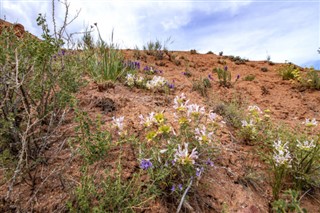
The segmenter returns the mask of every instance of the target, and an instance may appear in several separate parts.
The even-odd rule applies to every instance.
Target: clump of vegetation
[[[234,84],[240,79],[240,75],[237,75],[235,80],[232,84],[231,79],[231,72],[229,71],[227,66],[226,65],[223,69],[219,68],[214,68],[213,71],[215,73],[217,73],[220,86],[226,87],[230,87]]]
[[[302,78],[301,83],[304,87],[317,90],[320,90],[320,76],[319,72],[315,70],[312,68],[311,68],[307,71],[306,75]]]
[[[223,56],[223,51],[220,51],[219,54],[219,56]]]
[[[39,13],[37,20],[38,26],[42,27],[42,41],[26,33],[23,38],[18,38],[12,28],[3,29],[0,36],[0,121],[0,161],[8,164],[1,165],[9,178],[7,198],[9,198],[17,180],[22,180],[33,184],[36,178],[32,173],[33,168],[44,161],[38,159],[42,157],[46,149],[52,144],[53,138],[58,137],[58,129],[64,121],[65,115],[68,111],[73,101],[73,95],[84,83],[81,79],[82,73],[80,72],[81,64],[78,64],[79,56],[71,54],[67,51],[61,48],[65,42],[62,38],[61,34],[50,35],[48,27],[45,17]]]
[[[208,51],[207,54],[215,54],[211,51]]]
[[[285,64],[279,68],[278,72],[284,81],[285,80],[296,80],[300,81],[301,79],[300,70],[297,68],[292,64]]]
[[[292,212],[305,213],[308,211],[300,206],[299,192],[295,190],[289,189],[290,190],[286,190],[284,193],[286,196],[286,198],[277,200],[272,203],[272,207],[275,212],[280,213]]]
[[[199,92],[199,94],[206,97],[207,96],[207,92],[208,88],[212,88],[210,80],[207,78],[203,78],[205,79],[199,78],[201,79],[195,80],[193,81],[192,90]]]
[[[147,55],[151,55],[155,57],[156,60],[163,60],[166,54],[169,54],[167,47],[167,44],[170,43],[171,39],[170,37],[164,42],[163,43],[158,40],[154,41],[156,42],[151,41],[147,42],[147,44],[143,46],[143,50],[145,51]]]
[[[266,67],[262,67],[260,70],[263,72],[268,72],[268,68]]]
[[[190,52],[190,54],[197,54],[197,51],[195,49],[191,49]]]
[[[255,75],[251,74],[247,75],[244,77],[245,82],[246,81],[253,81],[255,79]]]
[[[241,58],[240,56],[235,56],[237,57],[233,56],[228,56],[228,58],[236,64],[238,65],[242,64],[246,64],[245,63],[249,61],[246,59]]]

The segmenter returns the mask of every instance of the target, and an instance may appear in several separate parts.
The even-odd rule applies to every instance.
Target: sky
[[[109,42],[114,31],[114,41],[122,48],[133,48],[137,45],[140,49],[149,41],[154,41],[158,40],[164,43],[168,38],[172,38],[167,44],[168,50],[189,50],[194,49],[201,54],[211,51],[217,54],[221,51],[226,55],[233,55],[252,60],[266,60],[269,55],[273,62],[292,62],[301,66],[313,66],[320,70],[320,55],[317,51],[320,46],[320,0],[191,0],[67,0],[70,4],[69,17],[71,18],[80,10],[79,16],[68,27],[68,32],[83,32],[96,22],[102,37]],[[0,0],[0,18],[10,22],[23,24],[26,30],[37,36],[41,37],[41,28],[37,26],[36,19],[39,13],[46,14],[49,26],[52,27],[52,0]],[[65,12],[63,5],[56,0],[55,15],[58,27],[62,24]]]

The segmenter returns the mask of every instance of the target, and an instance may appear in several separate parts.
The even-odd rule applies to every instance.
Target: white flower
[[[146,87],[149,89],[152,89],[161,88],[166,85],[167,82],[164,77],[160,76],[154,76],[152,80],[151,80],[146,83]]]
[[[254,122],[251,118],[249,122],[249,123],[245,120],[243,120],[241,121],[242,125],[242,127],[250,127],[254,126]]]
[[[187,106],[187,114],[188,116],[193,115],[191,116],[198,117],[199,115],[203,115],[205,112],[205,111],[204,107],[200,107],[199,105],[195,104],[191,104]]]
[[[142,85],[142,84],[144,80],[144,79],[141,75],[139,78],[138,76],[135,80],[137,84]]]
[[[133,86],[135,82],[135,76],[133,74],[129,73],[128,73],[126,77],[126,84],[129,86]]]
[[[173,108],[179,111],[185,111],[187,107],[187,105],[189,101],[190,100],[186,100],[186,97],[184,93],[183,92],[180,96],[176,96],[174,99],[174,104]]]
[[[304,122],[302,123],[305,124],[306,127],[314,127],[318,125],[318,123],[314,117],[310,122],[310,119],[305,119],[307,120]]]
[[[253,106],[249,106],[248,109],[249,112],[258,112],[260,115],[262,113],[261,109],[257,106],[255,105],[251,105]]]
[[[313,140],[309,141],[307,141],[307,140],[302,143],[298,140],[297,139],[298,145],[297,143],[297,147],[303,150],[306,150],[307,151],[312,149],[316,147],[316,145],[312,142],[314,142]]]
[[[118,129],[118,133],[120,136],[123,131],[124,125],[124,116],[122,116],[118,118],[114,117],[112,117],[113,121],[113,124],[112,125],[116,128]]]
[[[174,155],[174,161],[175,161],[183,165],[188,164],[195,164],[195,160],[198,159],[198,152],[197,152],[195,147],[189,155],[188,148],[188,143],[184,143],[184,148],[183,150],[179,144],[175,154]]]
[[[282,165],[286,165],[289,167],[290,167],[290,163],[292,159],[290,153],[288,149],[288,142],[282,144],[281,140],[277,140],[279,141],[274,141],[273,147],[275,148],[273,158],[275,162],[277,167]]]
[[[211,143],[213,138],[212,139],[213,132],[211,132],[207,133],[206,129],[207,128],[203,125],[201,129],[200,128],[196,128],[195,131],[195,137],[200,143],[201,144],[202,142],[207,143]]]
[[[214,122],[215,122],[218,116],[217,114],[212,112],[211,110],[208,115],[209,120],[213,123]]]
[[[148,114],[150,115],[145,118],[144,117],[144,116],[140,114],[139,116],[140,120],[140,124],[141,124],[147,127],[151,126],[152,124],[156,122],[156,119],[154,117],[155,113],[153,112],[152,112]]]

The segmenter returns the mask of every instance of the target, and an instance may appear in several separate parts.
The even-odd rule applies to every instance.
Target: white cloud
[[[315,50],[320,46],[319,35],[319,3],[299,3],[281,2],[235,1],[187,1],[119,0],[115,1],[105,0],[70,0],[70,17],[75,14],[77,10],[81,9],[80,16],[70,25],[69,32],[84,31],[86,27],[97,23],[102,36],[105,40],[109,41],[113,29],[115,42],[120,44],[120,48],[134,48],[135,44],[140,47],[148,41],[158,39],[162,41],[171,36],[175,42],[169,48],[180,50],[196,49],[205,52],[211,50],[215,52],[223,51],[227,54],[238,55],[252,59],[264,60],[268,53],[273,61],[282,61],[286,59],[298,63],[313,60],[320,56]],[[7,20],[12,22],[16,21],[24,25],[27,30],[39,36],[41,31],[35,21],[39,13],[46,13],[50,24],[51,20],[51,0],[43,1],[13,1],[3,0],[3,13],[7,16]],[[57,3],[56,16],[57,22],[61,23],[64,13],[63,7]]]

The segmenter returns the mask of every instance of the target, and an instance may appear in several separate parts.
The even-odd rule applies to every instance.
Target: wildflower
[[[178,187],[181,192],[183,188],[182,184],[179,184]]]
[[[250,106],[248,107],[248,111],[251,113],[257,113],[262,114],[262,113],[261,109],[257,106],[255,105]]]
[[[178,162],[183,165],[188,164],[195,164],[195,160],[198,159],[198,152],[197,152],[195,147],[189,155],[188,148],[188,143],[184,143],[184,148],[183,150],[179,144],[177,149],[175,155],[174,153],[174,158],[175,162]]]
[[[212,112],[211,110],[208,115],[209,120],[213,123],[214,123],[218,116],[217,114]]]
[[[200,107],[199,105],[195,104],[191,104],[187,106],[187,115],[190,116],[190,115],[196,118],[200,117],[199,116],[204,114],[205,112],[205,111],[204,107]]]
[[[150,115],[145,118],[144,117],[143,115],[139,115],[140,120],[140,124],[142,124],[146,127],[150,127],[152,124],[156,122],[156,120],[154,116],[156,115],[154,114],[156,113],[152,112],[148,114]]]
[[[158,128],[158,133],[161,134],[166,134],[170,133],[171,129],[171,127],[167,125],[163,125]]]
[[[211,143],[212,139],[213,132],[206,133],[208,132],[206,132],[206,128],[203,124],[202,129],[198,128],[195,129],[195,137],[200,143],[201,144],[202,142],[207,143]]]
[[[124,124],[124,116],[122,116],[118,118],[114,117],[112,117],[113,121],[113,124],[112,125],[116,128],[118,129],[118,134],[120,135],[122,133],[124,125],[123,122]]]
[[[239,73],[236,77],[236,81],[240,79],[240,75]]]
[[[151,161],[149,160],[151,159],[143,159],[140,164],[140,168],[144,170],[146,170],[150,168],[152,168],[153,165]]]
[[[303,142],[303,143],[298,140],[296,141],[298,142],[297,147],[300,148],[302,150],[308,151],[316,147],[316,145],[312,142],[314,142],[313,140],[309,141],[307,141],[307,140]]]
[[[206,162],[206,164],[212,167],[214,167],[214,164],[209,158]]]
[[[208,77],[210,80],[214,80],[214,79],[211,75],[210,73],[208,76]]]
[[[282,144],[281,140],[277,140],[279,141],[274,141],[273,147],[275,148],[273,158],[277,167],[282,166],[280,165],[285,165],[289,167],[290,167],[289,163],[292,161],[290,153],[288,149],[288,142]]]
[[[157,138],[157,132],[153,131],[149,131],[146,136],[146,138],[148,142],[152,141],[156,136]]]
[[[249,122],[249,123],[245,120],[243,120],[241,121],[242,125],[242,127],[253,127],[254,126],[254,122],[251,118]]]
[[[228,69],[227,65],[226,67],[225,65],[224,70],[227,71]]]
[[[146,85],[147,88],[149,89],[153,89],[162,88],[165,84],[166,86],[167,81],[165,80],[166,79],[160,76],[154,76],[152,80],[147,82]]]
[[[199,177],[201,176],[204,170],[204,168],[202,167],[200,168],[196,168],[196,176]]]
[[[155,118],[156,123],[160,124],[164,122],[165,121],[165,117],[164,117],[163,113],[158,113],[154,115],[154,120]]]
[[[143,85],[144,78],[141,76],[139,78],[138,76],[135,80],[135,82],[139,85]]]
[[[172,185],[171,189],[169,190],[172,192],[176,191],[175,190],[175,185]]]
[[[134,85],[135,81],[135,76],[133,74],[129,73],[128,73],[126,77],[126,84],[131,87]]]
[[[306,127],[314,127],[318,125],[318,123],[314,117],[312,120],[308,119],[307,118],[305,122],[302,123],[305,124]]]

